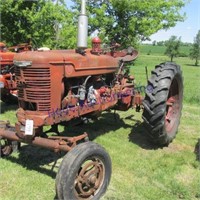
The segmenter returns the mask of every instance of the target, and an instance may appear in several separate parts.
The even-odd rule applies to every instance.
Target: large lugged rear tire
[[[170,62],[166,62],[156,66],[155,70],[152,73],[151,77],[148,82],[148,86],[147,86],[145,98],[143,102],[144,109],[143,116],[144,123],[147,129],[152,142],[162,146],[167,145],[175,138],[178,128],[180,121],[182,107],[183,93],[183,82],[182,73],[180,69],[180,66],[174,63]]]
[[[56,177],[56,191],[58,199],[67,200],[82,200],[86,199],[99,200],[101,196],[105,193],[109,183],[111,175],[111,161],[109,156],[107,152],[99,145],[93,142],[86,142],[76,146],[69,152],[66,155],[63,159]]]

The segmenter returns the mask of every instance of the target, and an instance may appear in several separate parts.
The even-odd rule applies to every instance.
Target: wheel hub
[[[97,179],[93,174],[93,176],[89,178],[89,181],[90,185],[94,185],[97,180]]]
[[[172,133],[172,130],[175,125],[176,121],[177,116],[178,117],[180,109],[179,103],[180,103],[179,93],[179,89],[178,84],[176,80],[177,79],[174,79],[170,87],[168,98],[166,104],[166,109],[165,124],[166,130],[168,134]]]
[[[103,166],[103,164],[99,159],[95,158],[87,161],[82,165],[75,181],[75,192],[78,199],[87,199],[95,195],[95,194],[100,188],[104,178],[105,170]]]

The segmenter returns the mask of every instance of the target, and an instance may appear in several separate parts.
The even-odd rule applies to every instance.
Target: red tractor
[[[7,103],[10,103],[17,102],[17,89],[16,91],[17,86],[15,80],[14,69],[13,60],[15,53],[13,52],[8,51],[5,44],[1,42],[0,43],[0,64],[1,68],[0,77],[1,98],[1,100]]]
[[[176,135],[181,115],[183,91],[183,85],[181,71],[179,66],[171,62],[163,63],[157,66],[148,82],[144,100],[135,86],[134,77],[128,74],[126,64],[136,59],[138,52],[131,47],[123,50],[117,50],[119,44],[113,44],[109,49],[102,49],[100,39],[96,38],[92,40],[92,49],[87,49],[87,25],[88,21],[85,9],[85,0],[82,0],[82,4],[81,13],[79,17],[79,24],[77,49],[71,50],[56,50],[40,52],[36,51],[15,55],[14,62],[16,69],[15,73],[18,91],[18,98],[20,107],[17,111],[17,121],[14,128],[7,123],[1,123],[0,135],[2,143],[1,150],[2,156],[10,154],[13,148],[11,141],[17,141],[52,149],[57,152],[62,151],[68,152],[64,157],[58,172],[56,179],[56,191],[58,199],[99,199],[105,192],[109,183],[111,175],[111,160],[107,152],[99,145],[89,140],[87,133],[72,137],[67,137],[59,133],[56,127],[61,123],[69,121],[73,119],[88,118],[97,118],[101,112],[112,109],[126,111],[131,108],[136,108],[136,112],[143,108],[143,115],[144,123],[148,130],[151,139],[155,143],[162,146],[170,143]],[[52,126],[50,131],[43,132],[43,126]],[[51,132],[50,136],[47,132]]]
[[[31,51],[32,48],[31,45],[30,45],[26,43],[17,45],[17,46],[12,47],[8,48],[10,50],[14,50],[15,52],[12,52],[8,51],[6,45],[4,43],[0,42],[0,64],[1,68],[0,75],[0,81],[1,95],[1,99],[3,102],[11,104],[16,103],[18,102],[17,95],[17,85],[15,79],[14,67],[13,60],[15,53],[16,52],[18,53],[26,51]]]

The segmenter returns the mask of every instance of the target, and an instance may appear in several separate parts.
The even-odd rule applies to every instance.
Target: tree
[[[200,58],[200,30],[199,30],[194,40],[194,42],[190,51],[190,55],[191,59],[195,59],[195,66],[198,66]]]
[[[97,30],[99,31],[99,36],[105,41],[110,41],[113,39],[125,46],[129,45],[133,45],[139,41],[148,39],[151,35],[159,30],[163,29],[167,29],[171,27],[175,26],[178,21],[184,21],[184,13],[183,15],[179,13],[180,9],[185,5],[186,0],[175,0],[171,1],[157,0],[153,0],[149,1],[145,0],[100,0],[99,1],[93,0],[88,0],[88,4],[89,23],[90,25],[89,30],[89,34]],[[74,9],[78,8],[81,0],[72,0],[75,5]]]
[[[156,46],[157,45],[157,41],[155,39],[152,43],[153,46]]]
[[[169,40],[165,42],[166,48],[165,54],[169,56],[171,60],[172,63],[173,59],[173,58],[179,56],[180,52],[179,52],[180,50],[181,40],[180,36],[178,39],[177,36],[171,36]]]
[[[89,19],[89,34],[90,34],[97,30],[102,40],[107,43],[114,40],[124,46],[137,44],[138,41],[144,40],[149,38],[149,36],[161,29],[167,29],[174,26],[179,21],[183,20],[184,16],[179,13],[180,9],[185,5],[185,0],[175,0],[171,1],[157,0],[153,0],[149,1],[145,0],[98,0],[88,0],[87,7]],[[1,20],[0,26],[2,39],[9,43],[9,45],[14,45],[18,43],[25,42],[30,38],[35,42],[37,46],[42,46],[46,45],[50,47],[64,48],[71,48],[75,46],[76,42],[76,36],[77,18],[80,7],[80,0],[72,0],[75,6],[69,10],[64,4],[65,0],[39,0],[35,1],[19,0],[2,0],[0,4]]]
[[[73,20],[73,12],[66,8],[63,0],[58,0],[54,1],[50,0],[39,0],[35,1],[17,0],[5,0],[0,3],[1,21],[0,27],[1,29],[1,40],[2,40],[8,43],[8,45],[15,45],[19,43],[28,42],[26,41],[31,40],[36,47],[47,46],[51,48],[71,48],[75,46],[76,38],[75,34],[76,32],[76,26]]]
[[[165,45],[165,41],[160,41],[156,43],[158,44],[156,45],[160,46],[164,46]]]

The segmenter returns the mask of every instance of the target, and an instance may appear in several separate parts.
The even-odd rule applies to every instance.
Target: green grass
[[[89,133],[90,139],[102,145],[107,150],[111,157],[112,161],[112,179],[103,200],[175,200],[179,199],[192,200],[196,200],[200,199],[200,166],[197,160],[194,152],[195,146],[199,137],[200,129],[199,120],[200,122],[200,95],[199,84],[200,68],[192,66],[192,61],[186,58],[177,58],[175,61],[181,65],[184,77],[184,103],[181,122],[176,139],[168,147],[160,148],[155,148],[148,140],[145,136],[145,130],[142,123],[141,113],[137,113],[131,109],[127,112],[118,112],[115,119],[113,113],[104,112],[101,116],[98,121],[80,126],[70,127],[59,126],[59,130],[69,135],[81,133],[85,131]],[[37,147],[23,145],[20,152],[14,153],[10,156],[4,159],[0,159],[0,200],[19,200],[23,199],[28,200],[45,200],[54,199],[55,195],[55,177],[60,163],[62,159],[59,159],[54,168],[54,163],[58,156],[51,151]],[[136,83],[146,84],[144,67],[148,65],[149,74],[156,64],[166,61],[168,58],[164,56],[149,55],[141,54],[134,67],[131,67],[131,73],[135,75]],[[10,120],[13,125],[16,121],[15,112],[17,106],[8,106],[1,102],[1,120]]]
[[[150,55],[164,55],[164,54],[166,47],[164,46],[157,46],[142,44],[144,45],[141,45],[139,49],[140,53],[147,55],[149,54]]]
[[[154,45],[156,46],[145,44],[144,44],[140,46],[139,50],[142,54],[149,55],[164,55],[166,47],[164,46],[160,46]],[[191,48],[190,46],[181,46],[180,49],[180,54],[186,56],[188,56]]]

